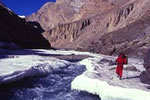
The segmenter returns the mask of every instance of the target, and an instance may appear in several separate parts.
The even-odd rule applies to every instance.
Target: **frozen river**
[[[83,72],[85,71],[85,67],[81,66],[76,66],[72,65],[65,68],[60,68],[52,72],[50,75],[41,77],[33,78],[29,79],[25,79],[12,84],[12,83],[6,86],[1,87],[0,94],[0,96],[1,100],[100,100],[99,97],[100,96],[95,96],[86,92],[81,92],[73,90],[71,90],[71,83],[74,78],[79,75]]]
[[[113,64],[116,58],[113,56],[109,56],[97,54],[93,54],[86,52],[69,51],[61,50],[16,50],[8,51],[2,50],[0,56],[0,100],[101,100],[117,100],[150,100],[150,90],[146,87],[150,86],[147,84],[141,83],[139,77],[141,73],[145,70],[143,66],[143,59],[137,59],[129,58],[128,64],[124,66],[123,80],[119,80],[116,75],[115,72],[116,65]]]

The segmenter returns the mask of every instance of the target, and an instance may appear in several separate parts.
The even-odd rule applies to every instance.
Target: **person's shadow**
[[[122,78],[122,80],[125,79],[129,79],[140,78],[140,76],[131,76],[133,77],[128,77]]]

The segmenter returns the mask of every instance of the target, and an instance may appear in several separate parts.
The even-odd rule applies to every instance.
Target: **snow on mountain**
[[[71,2],[72,7],[73,7],[76,12],[79,12],[82,7],[83,7],[84,3],[83,1],[79,0],[75,0]]]
[[[25,18],[27,16],[21,15],[17,15],[21,18]]]
[[[149,100],[150,98],[150,90],[146,88],[148,85],[141,83],[139,77],[141,72],[145,70],[143,66],[143,60],[139,59],[129,59],[129,63],[128,64],[124,66],[123,79],[121,80],[118,79],[115,73],[115,69],[116,65],[113,62],[115,61],[114,57],[106,57],[104,56],[100,58],[88,58],[81,61],[78,63],[85,65],[87,70],[82,74],[76,77],[73,81],[70,88],[82,91],[86,91],[93,94],[100,95],[98,96],[102,99],[100,100]]]
[[[17,15],[21,18],[25,18],[25,16],[23,15]]]

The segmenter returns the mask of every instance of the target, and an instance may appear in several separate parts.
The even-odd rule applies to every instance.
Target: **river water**
[[[32,78],[25,79],[21,81],[3,86],[0,87],[0,100],[100,100],[98,96],[93,95],[86,92],[82,92],[74,90],[71,90],[71,83],[74,78],[79,75],[85,71],[85,68],[82,66],[77,66],[74,64],[72,65],[71,65],[66,68],[61,68],[56,70],[52,73],[47,76]]]

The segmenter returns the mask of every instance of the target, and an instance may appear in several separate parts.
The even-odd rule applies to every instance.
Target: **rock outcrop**
[[[31,23],[24,21],[26,20],[19,17],[1,3],[0,4],[0,41],[6,42],[9,43],[13,43],[21,47],[26,48],[49,48],[51,47],[49,42],[43,37],[41,33],[44,31],[40,28],[39,24],[33,22]]]
[[[143,64],[146,70],[147,71],[143,71],[140,76],[141,83],[142,82],[148,84],[150,84],[150,49],[149,49],[144,58],[144,64]]]
[[[54,45],[52,46],[56,48],[65,47],[63,48],[67,47],[68,44],[73,42],[77,39],[81,37],[84,33],[81,31],[85,29],[83,28],[87,28],[91,23],[89,19],[85,19],[87,20],[77,21],[79,22],[73,22],[71,23],[58,26],[50,30],[43,33],[43,35],[50,43],[51,41],[51,45]]]

